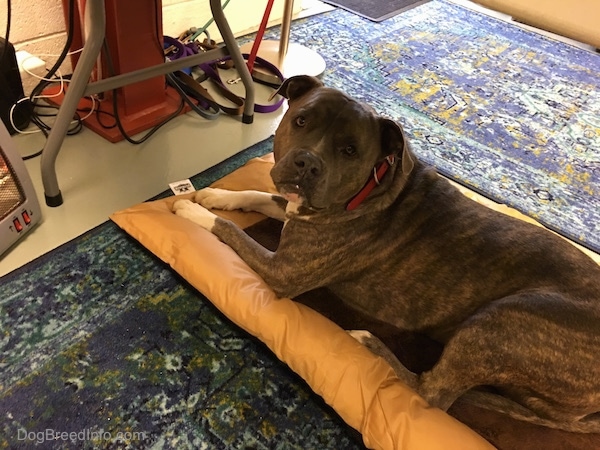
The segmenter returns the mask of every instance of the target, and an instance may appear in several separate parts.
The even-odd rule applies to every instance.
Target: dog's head
[[[388,188],[398,173],[407,179],[414,165],[402,128],[392,120],[379,116],[370,108],[349,97],[338,90],[325,87],[316,77],[298,76],[287,79],[279,89],[279,93],[288,99],[289,108],[275,133],[274,146],[275,165],[271,172],[274,183],[281,194],[289,200],[315,211],[334,209],[344,210],[348,204],[363,188],[373,176],[374,169],[388,157],[394,154],[395,166],[367,200],[372,200]]]

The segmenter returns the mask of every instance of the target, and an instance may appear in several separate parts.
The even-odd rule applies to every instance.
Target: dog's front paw
[[[203,206],[186,199],[178,200],[173,204],[173,212],[180,217],[190,220],[207,230],[212,231],[217,217],[215,214],[209,211]]]
[[[196,192],[195,198],[195,202],[200,204],[208,209],[215,209],[231,211],[237,209],[242,209],[244,205],[243,195],[239,192],[216,188],[205,188]]]

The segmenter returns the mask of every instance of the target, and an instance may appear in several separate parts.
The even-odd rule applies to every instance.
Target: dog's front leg
[[[200,205],[189,200],[183,199],[181,200],[177,200],[173,205],[172,209],[175,214],[183,218],[190,220],[208,231],[212,231],[215,225],[216,220],[218,216]]]
[[[293,269],[289,272],[288,266],[281,256],[268,250],[249,236],[233,222],[219,217],[201,205],[188,200],[177,200],[173,206],[173,210],[178,216],[188,219],[214,234],[222,241],[228,245],[256,272],[260,275],[279,297],[291,297],[312,287],[306,288],[301,283],[295,282],[290,272],[297,273]]]
[[[287,202],[282,196],[254,190],[232,191],[216,188],[205,188],[196,192],[194,201],[209,209],[232,210],[239,209],[245,211],[254,211],[284,222]]]

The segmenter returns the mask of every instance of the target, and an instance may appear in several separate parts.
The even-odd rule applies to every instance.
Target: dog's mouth
[[[301,204],[306,197],[305,197],[301,188],[298,184],[292,183],[277,183],[277,189],[281,196],[287,200],[288,202]]]
[[[316,206],[312,204],[311,200],[304,190],[300,185],[293,183],[277,183],[276,187],[280,195],[286,200],[290,203],[300,205],[312,211],[318,212],[324,209],[324,208]]]

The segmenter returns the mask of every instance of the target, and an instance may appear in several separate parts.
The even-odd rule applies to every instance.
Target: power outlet
[[[34,87],[38,84],[39,80],[37,77],[42,77],[46,75],[46,63],[41,59],[32,55],[26,51],[21,50],[16,52],[17,63],[18,65],[25,94],[28,95]]]

